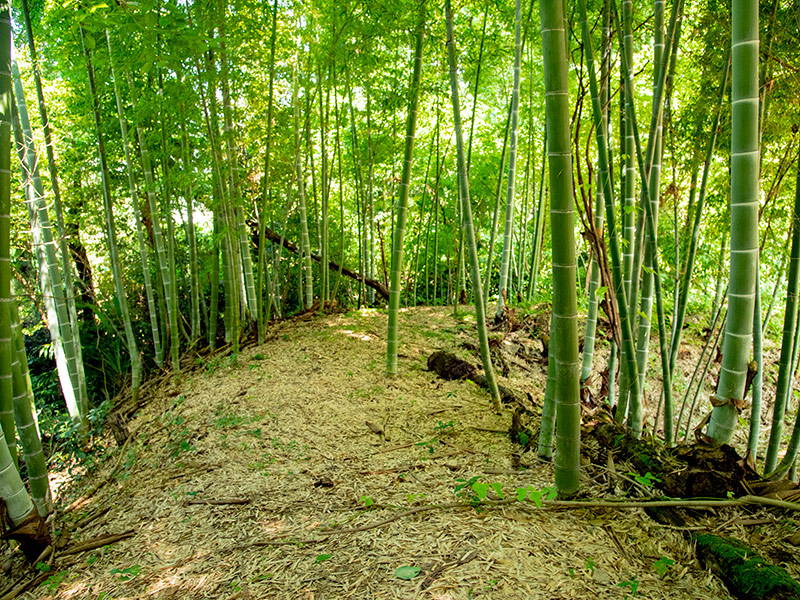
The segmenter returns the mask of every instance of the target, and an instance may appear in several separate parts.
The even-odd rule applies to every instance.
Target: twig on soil
[[[439,575],[447,569],[454,567],[461,566],[475,559],[478,555],[477,551],[473,551],[464,555],[461,559],[440,565],[431,571],[424,579],[420,587],[421,592],[431,586]]]
[[[91,498],[105,485],[111,480],[120,466],[125,455],[130,440],[134,438],[138,433],[138,429],[134,434],[131,434],[120,449],[118,458],[113,468],[104,478],[79,498],[72,502],[64,511],[66,513],[70,512],[75,509],[80,507]]]
[[[94,512],[83,519],[77,523],[71,528],[73,531],[77,531],[83,528],[89,524],[96,519],[105,514],[112,508],[108,506]]]
[[[389,448],[385,448],[375,452],[374,454],[381,454],[390,452],[402,449],[412,447],[415,443],[413,442],[409,442],[404,444],[394,446]]]
[[[48,573],[42,573],[30,580],[15,587],[1,597],[0,600],[12,600],[27,590],[39,584],[47,579],[51,575]]]
[[[186,505],[241,505],[248,504],[252,501],[248,498],[231,498],[209,499],[199,499],[195,498],[186,500]]]
[[[136,534],[135,530],[129,530],[120,534],[116,534],[102,535],[92,540],[73,546],[62,551],[61,554],[63,556],[76,554],[102,547],[128,538],[133,536]]]
[[[520,502],[515,499],[494,500],[481,503],[481,508],[513,504],[518,504],[522,507],[535,510],[548,509],[580,509],[603,508],[620,509],[673,507],[678,508],[727,508],[753,504],[800,511],[800,504],[755,496],[744,496],[738,499],[724,500],[691,500],[629,501],[605,501],[601,500],[577,501],[542,501],[541,506],[532,502]],[[435,504],[414,507],[377,522],[355,528],[339,528],[321,532],[318,537],[299,540],[287,540],[293,534],[285,534],[275,539],[251,542],[232,547],[225,548],[220,552],[227,552],[255,547],[321,543],[332,535],[358,533],[378,528],[405,517],[422,512],[440,509],[449,509],[476,508],[472,503],[452,502],[453,503]]]

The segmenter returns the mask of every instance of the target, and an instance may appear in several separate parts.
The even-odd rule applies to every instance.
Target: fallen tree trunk
[[[388,301],[389,297],[389,290],[381,283],[349,269],[338,264],[333,261],[329,261],[328,265],[330,270],[340,272],[346,276],[363,283],[377,292],[383,298]],[[272,242],[280,245],[282,236],[268,228],[265,228],[265,237]],[[286,249],[295,254],[300,254],[300,250],[296,244],[283,237],[283,245]],[[321,263],[321,257],[315,253],[311,253],[311,259],[317,263]]]
[[[741,600],[800,600],[800,585],[783,569],[764,560],[754,550],[738,540],[707,534],[701,534],[694,537],[698,557],[719,577],[724,581],[732,595]]]

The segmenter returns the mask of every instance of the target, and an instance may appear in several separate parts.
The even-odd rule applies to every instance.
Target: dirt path
[[[433,349],[459,350],[459,343],[472,338],[473,324],[469,317],[457,321],[446,309],[421,308],[403,313],[400,376],[388,381],[384,375],[386,315],[378,312],[352,313],[278,325],[265,345],[244,350],[236,366],[225,358],[199,365],[175,391],[166,386],[130,424],[135,437],[122,460],[119,474],[69,518],[76,521],[103,507],[110,510],[74,534],[78,540],[133,529],[137,535],[102,549],[79,555],[76,563],[55,573],[31,598],[111,598],[396,599],[622,599],[627,597],[689,600],[728,598],[720,584],[697,563],[680,530],[656,524],[640,511],[551,511],[517,503],[496,507],[411,510],[427,505],[459,502],[454,487],[475,476],[487,484],[502,484],[501,492],[511,498],[520,486],[540,492],[552,484],[552,467],[524,454],[525,471],[511,468],[514,449],[504,433],[511,417],[492,415],[486,394],[469,382],[444,382],[425,369],[426,358]],[[544,372],[538,369],[510,382],[540,400],[544,385]],[[406,566],[422,569],[412,580],[397,578],[396,569]],[[202,500],[238,500],[243,504],[196,504]],[[117,460],[114,456],[95,478],[102,478]],[[331,527],[351,530],[326,535]],[[587,478],[585,488],[601,487]],[[386,435],[375,434],[367,421]]]

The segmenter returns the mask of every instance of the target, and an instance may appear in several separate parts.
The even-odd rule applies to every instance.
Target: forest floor
[[[121,450],[110,450],[105,462],[76,486],[61,490],[55,528],[73,530],[71,543],[130,531],[130,537],[98,549],[60,558],[44,583],[21,597],[47,599],[217,598],[224,599],[546,599],[728,599],[724,585],[697,561],[686,530],[712,530],[748,541],[783,540],[798,524],[761,508],[694,511],[690,527],[666,526],[651,520],[642,509],[554,509],[512,500],[520,486],[544,495],[553,484],[553,466],[512,444],[507,433],[512,416],[491,412],[487,393],[468,381],[444,381],[426,369],[430,353],[445,348],[476,364],[474,315],[453,316],[451,308],[418,308],[402,311],[399,376],[385,378],[386,312],[369,310],[287,321],[272,327],[266,344],[244,348],[235,363],[228,357],[198,360],[177,385],[164,378],[152,381],[143,392],[143,405],[130,422],[131,438]],[[545,384],[545,363],[515,361],[502,384],[527,393],[535,406],[540,406]],[[608,494],[608,481],[601,468],[585,468],[582,474],[583,497],[601,498]],[[497,501],[499,492],[510,502],[469,506],[470,489],[457,487],[472,480],[494,485],[486,493]],[[798,551],[782,559],[798,576]]]

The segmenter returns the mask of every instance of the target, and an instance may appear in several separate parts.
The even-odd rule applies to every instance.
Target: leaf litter
[[[476,488],[486,499],[513,499],[520,488],[529,488],[529,498],[546,496],[553,480],[552,466],[525,452],[520,470],[519,448],[509,440],[510,413],[493,414],[486,392],[466,380],[444,381],[427,371],[426,360],[432,351],[445,349],[470,357],[464,349],[474,343],[474,316],[454,317],[448,307],[402,310],[399,376],[384,376],[386,312],[369,310],[282,322],[271,327],[267,344],[244,348],[236,363],[227,357],[199,360],[176,387],[165,379],[147,388],[147,400],[129,423],[133,436],[123,457],[112,456],[84,485],[97,491],[62,516],[65,528],[84,520],[73,541],[93,539],[102,534],[134,530],[135,535],[62,564],[56,559],[53,576],[22,597],[45,599],[106,598],[412,599],[622,599],[628,597],[690,600],[728,598],[725,588],[696,559],[680,528],[656,523],[639,510],[536,510],[534,503],[470,504]],[[513,368],[503,384],[523,392],[540,407],[545,383],[544,367]],[[589,497],[602,498],[607,491],[588,468],[583,470],[582,487]],[[82,492],[76,488],[60,499],[65,506]],[[733,513],[701,516],[716,524]],[[747,525],[729,521],[726,529]]]

